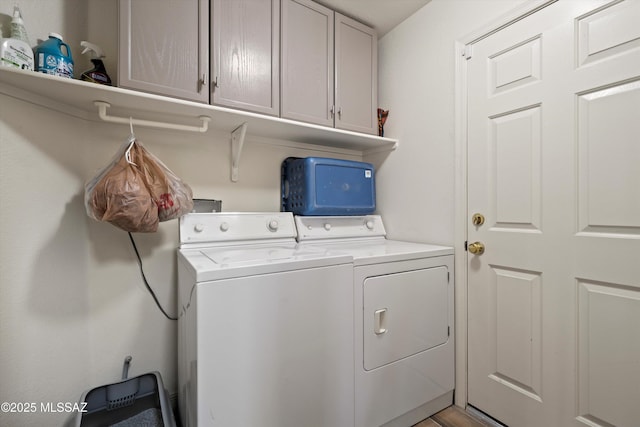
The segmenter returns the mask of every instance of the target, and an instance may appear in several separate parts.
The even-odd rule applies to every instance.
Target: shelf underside
[[[94,101],[103,101],[111,104],[110,113],[114,115],[165,122],[174,122],[181,125],[199,125],[199,116],[207,116],[211,118],[209,129],[230,133],[247,122],[247,138],[255,137],[354,150],[365,153],[395,150],[398,140],[336,129],[263,115],[141,92],[52,76],[39,73],[7,68],[0,68],[0,93],[15,97],[62,112],[89,120],[100,120]]]

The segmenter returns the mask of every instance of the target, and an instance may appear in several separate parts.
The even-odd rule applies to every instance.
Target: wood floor
[[[429,418],[413,426],[414,427],[487,427],[490,425],[473,417],[461,408],[457,406],[451,406],[433,415]]]

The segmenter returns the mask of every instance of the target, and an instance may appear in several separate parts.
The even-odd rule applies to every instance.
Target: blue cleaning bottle
[[[50,33],[48,40],[44,41],[36,47],[35,51],[36,55],[35,61],[36,71],[52,75],[69,78],[73,78],[73,61],[70,47],[63,41],[62,36],[56,33]]]

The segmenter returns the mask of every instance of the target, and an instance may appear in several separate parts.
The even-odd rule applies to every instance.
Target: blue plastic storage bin
[[[329,158],[313,157],[306,158],[286,158],[282,165],[282,183],[281,187],[282,201],[282,210],[292,212],[297,215],[319,216],[332,215],[364,215],[373,213],[376,207],[375,192],[375,176],[373,164],[368,163]]]

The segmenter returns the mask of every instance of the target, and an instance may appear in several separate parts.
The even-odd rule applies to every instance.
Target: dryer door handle
[[[387,332],[386,325],[386,315],[387,309],[383,308],[375,311],[374,314],[374,332],[377,336],[383,334]]]

